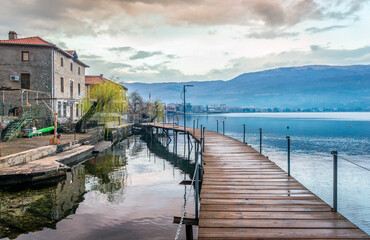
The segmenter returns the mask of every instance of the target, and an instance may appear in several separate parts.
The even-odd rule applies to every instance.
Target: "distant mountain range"
[[[187,102],[194,104],[208,105],[217,104],[226,104],[230,106],[277,107],[285,108],[306,107],[330,108],[343,107],[348,108],[361,107],[359,108],[370,110],[370,65],[337,66],[315,65],[309,66],[280,68],[269,70],[242,74],[228,81],[212,81],[186,82],[186,84],[191,84],[195,86],[191,88],[187,88]],[[182,103],[180,96],[184,82],[172,82],[170,83],[135,83],[125,84],[129,89],[130,92],[137,91],[147,100],[150,92],[152,99],[159,98],[164,102],[169,103]]]

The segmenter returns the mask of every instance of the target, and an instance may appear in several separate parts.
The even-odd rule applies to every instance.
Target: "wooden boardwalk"
[[[201,192],[199,226],[198,239],[370,239],[367,234],[340,214],[332,211],[331,207],[293,178],[271,161],[252,148],[241,142],[218,133],[210,131],[205,132],[204,173]],[[172,125],[155,124],[159,127],[163,127],[167,129],[173,129]],[[193,137],[200,140],[200,133],[198,129]],[[184,128],[175,126],[175,130],[180,131]],[[193,136],[193,130],[188,128],[189,133]]]

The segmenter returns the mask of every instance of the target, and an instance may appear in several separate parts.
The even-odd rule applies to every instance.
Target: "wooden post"
[[[186,225],[186,240],[193,240],[193,234],[192,225]]]

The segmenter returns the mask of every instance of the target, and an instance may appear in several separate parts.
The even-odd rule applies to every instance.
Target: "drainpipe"
[[[51,90],[52,94],[52,98],[56,98],[55,97],[55,48],[53,48],[52,53],[52,92]],[[52,102],[52,109],[55,111],[56,110],[55,101],[54,99],[50,101]]]

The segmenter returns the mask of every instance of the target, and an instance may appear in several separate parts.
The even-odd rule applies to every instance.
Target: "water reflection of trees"
[[[0,191],[0,238],[7,237],[12,239],[23,233],[39,231],[46,227],[55,229],[57,222],[69,215],[75,213],[79,203],[83,200],[83,196],[85,192],[85,177],[83,165],[76,165],[71,172],[67,173],[66,179],[54,186],[40,189],[26,189],[16,192],[12,192]]]
[[[126,140],[116,145],[109,151],[107,151],[84,163],[86,171],[88,175],[87,180],[90,190],[94,191],[98,191],[103,194],[107,196],[108,201],[112,203],[117,202],[124,199],[124,190],[127,180],[127,170],[126,166],[127,162],[127,158],[126,153],[130,146],[130,140]]]

